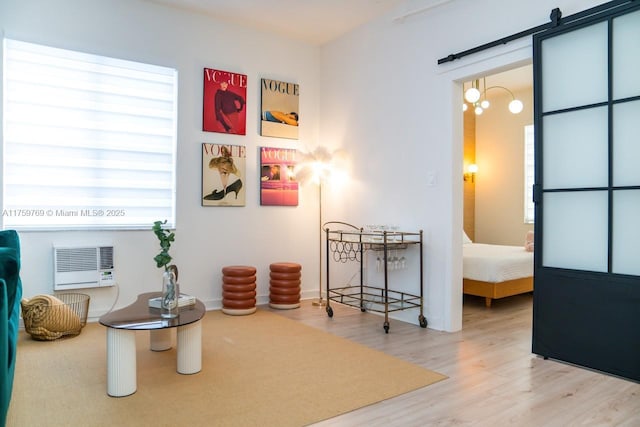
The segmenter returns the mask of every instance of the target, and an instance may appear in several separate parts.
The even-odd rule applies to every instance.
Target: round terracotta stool
[[[301,277],[301,265],[296,263],[286,262],[270,263],[270,307],[277,309],[291,309],[300,307]]]
[[[222,268],[223,278],[222,291],[222,312],[229,315],[247,315],[256,312],[256,268],[249,266],[227,266]]]

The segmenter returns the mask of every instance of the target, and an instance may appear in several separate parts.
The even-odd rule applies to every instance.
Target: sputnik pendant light
[[[472,104],[476,103],[480,98],[481,97],[481,93],[479,89],[479,80],[477,79],[476,78],[475,82],[472,82],[472,86],[464,92],[464,97],[466,101]]]
[[[480,83],[479,78],[471,82],[471,87],[464,91],[464,100],[466,101],[463,105],[463,111],[465,111],[469,108],[467,104],[468,102],[473,107],[476,115],[481,115],[484,111],[490,107],[490,102],[487,100],[486,95],[487,91],[497,89],[501,89],[508,92],[511,96],[512,99],[507,107],[512,114],[519,114],[523,109],[523,104],[520,100],[516,99],[513,93],[508,89],[502,86],[496,86],[486,87],[486,78],[483,78],[483,91],[480,90]]]

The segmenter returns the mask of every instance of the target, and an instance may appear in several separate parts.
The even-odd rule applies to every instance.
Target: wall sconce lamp
[[[469,164],[467,168],[467,172],[463,174],[463,180],[465,181],[469,181],[472,183],[476,182],[475,181],[475,176],[478,170],[478,166],[475,164]]]

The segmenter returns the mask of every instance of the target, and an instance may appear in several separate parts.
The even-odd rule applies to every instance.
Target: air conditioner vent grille
[[[113,246],[107,246],[105,247],[100,247],[100,269],[104,270],[105,269],[113,269]]]
[[[95,248],[62,248],[58,250],[57,256],[56,271],[59,272],[94,271],[96,270],[97,258],[97,253]]]

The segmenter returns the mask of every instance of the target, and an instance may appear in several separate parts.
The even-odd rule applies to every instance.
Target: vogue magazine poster
[[[245,206],[246,146],[224,145],[207,143],[202,143],[202,206]]]
[[[261,136],[268,136],[293,139],[298,139],[299,107],[299,85],[297,84],[265,79],[261,79]]]
[[[296,149],[289,149],[261,147],[260,199],[261,205],[282,206],[298,206],[298,183],[296,180],[294,170],[296,163]]]
[[[203,98],[203,131],[217,132],[242,135],[246,135],[246,103],[247,79],[246,75],[213,69],[205,68],[204,73]]]

